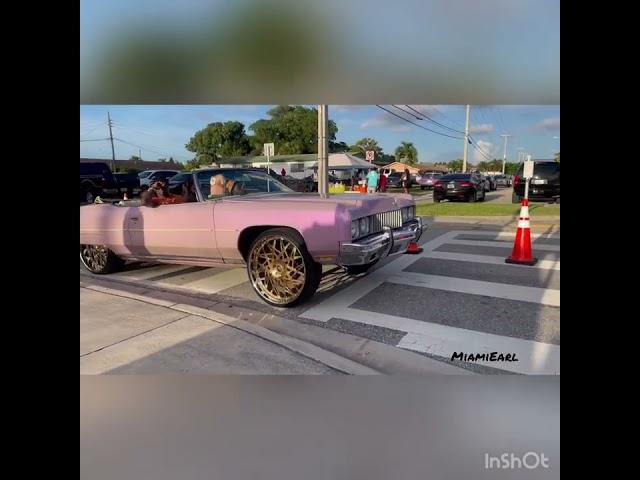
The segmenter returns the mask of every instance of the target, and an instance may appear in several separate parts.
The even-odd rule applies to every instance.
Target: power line
[[[493,160],[490,156],[490,152],[486,152],[483,148],[479,146],[475,140],[476,139],[472,139],[471,143],[475,150],[479,152],[488,162],[493,161]]]
[[[450,138],[457,139],[463,139],[460,137],[456,137],[439,132],[430,129],[418,124],[395,113],[381,106],[376,104],[377,107],[401,119],[418,127],[436,134]]]
[[[98,141],[102,141],[109,140],[109,138],[102,138],[98,139],[81,139],[80,142],[87,142]]]
[[[409,105],[404,105],[408,108],[419,114],[427,119],[432,122],[442,127],[457,133],[464,134],[464,132],[459,130],[454,129],[443,124],[433,119],[429,116],[415,109]]]
[[[159,155],[163,157],[171,157],[181,159],[180,156],[176,155],[172,155],[154,150],[125,140],[115,137],[114,136],[114,140],[116,140],[122,143],[124,143],[149,152]]]
[[[84,135],[91,133],[101,127],[107,125],[103,122],[92,128],[90,130],[83,133],[80,133],[81,136]]]

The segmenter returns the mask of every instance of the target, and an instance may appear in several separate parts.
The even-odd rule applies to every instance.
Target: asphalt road
[[[319,290],[310,301],[298,307],[285,309],[268,306],[257,297],[250,285],[244,268],[227,269],[161,265],[130,264],[124,271],[104,277],[112,281],[158,289],[169,299],[172,291],[190,294],[199,301],[226,305],[230,308],[273,315],[381,342],[450,363],[454,352],[473,353],[496,352],[517,354],[518,362],[452,362],[462,367],[486,373],[559,374],[560,316],[560,234],[532,234],[534,255],[541,261],[534,267],[504,264],[504,260],[512,251],[514,232],[433,228],[425,231],[421,241],[425,251],[418,255],[402,255],[382,261],[366,274],[350,277],[341,267],[325,266]],[[96,278],[81,267],[81,281],[88,282]],[[506,195],[500,189],[494,196]]]

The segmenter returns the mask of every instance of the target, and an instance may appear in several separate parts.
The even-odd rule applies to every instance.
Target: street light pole
[[[466,173],[468,156],[469,129],[470,111],[470,105],[466,104],[466,114],[465,129],[464,138],[463,161],[463,166],[462,173]]]
[[[506,134],[499,135],[504,138],[504,148],[503,159],[502,172],[503,176],[505,174],[505,170],[507,154],[507,143],[508,137],[512,136],[508,134]]]
[[[328,192],[328,105],[319,105],[318,108],[318,191],[322,196],[326,196]]]

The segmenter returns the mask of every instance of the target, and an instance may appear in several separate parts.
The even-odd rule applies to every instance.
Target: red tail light
[[[521,183],[521,179],[520,177],[516,175],[513,180],[513,185],[514,187],[518,185],[519,185],[520,181]]]
[[[465,187],[469,187],[473,185],[471,182],[465,181],[466,182],[462,182],[461,181],[460,186]]]
[[[442,187],[443,183],[440,181],[438,181],[434,183],[434,187]]]

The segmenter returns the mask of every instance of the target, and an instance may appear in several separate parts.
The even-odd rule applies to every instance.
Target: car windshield
[[[442,177],[441,178],[442,181],[459,180],[468,180],[472,177],[471,176],[470,174],[449,174],[451,175],[446,175]]]
[[[231,179],[237,184],[238,191],[230,193],[244,195],[260,193],[275,192],[292,192],[294,191],[264,172],[255,170],[208,170],[197,172],[197,181],[204,197],[207,198],[211,195],[211,178],[216,175],[223,175],[225,184]]]
[[[143,171],[138,174],[138,177],[142,179],[145,178],[146,178],[151,175],[152,172],[150,171]]]

